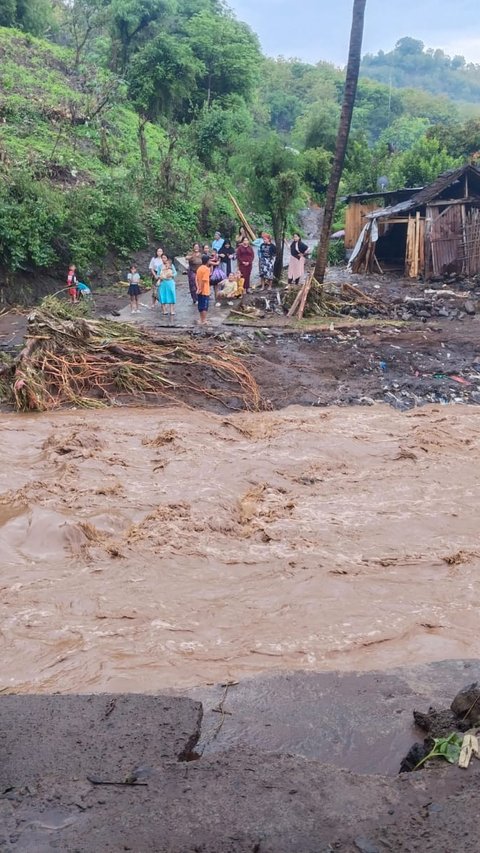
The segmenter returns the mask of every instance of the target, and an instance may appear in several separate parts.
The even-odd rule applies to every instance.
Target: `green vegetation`
[[[379,51],[377,55],[365,55],[362,65],[362,75],[377,81],[400,88],[421,89],[436,94],[446,95],[456,101],[464,101],[478,104],[480,97],[480,65],[468,64],[462,56],[449,57],[443,50],[426,49],[424,43],[409,36],[399,40],[392,51],[388,52]]]
[[[433,746],[430,752],[413,768],[417,770],[429,760],[433,758],[440,757],[444,759],[449,763],[454,764],[458,763],[463,743],[463,736],[455,732],[446,737],[440,738],[435,738]]]
[[[268,59],[261,55],[257,38],[246,25],[237,20],[221,0],[54,0],[0,0],[0,151],[0,275],[10,277],[18,271],[30,276],[36,268],[63,267],[73,259],[84,275],[110,251],[125,259],[150,240],[161,240],[170,252],[182,252],[193,239],[210,237],[218,227],[231,234],[239,227],[227,193],[233,192],[256,228],[273,230],[277,242],[297,227],[296,212],[310,200],[322,204],[330,173],[344,83],[344,73],[330,64]],[[449,94],[466,99],[467,95],[445,88],[448,74],[469,83],[474,100],[479,69],[420,48],[413,40],[404,40],[394,49],[396,68],[417,68],[418,76],[386,77],[376,57],[365,58],[340,193],[375,190],[380,176],[386,176],[390,187],[422,184],[480,152],[480,109],[450,100]],[[423,91],[411,87],[426,84],[432,62],[441,67],[445,86]],[[338,207],[336,228],[342,225],[342,206]]]

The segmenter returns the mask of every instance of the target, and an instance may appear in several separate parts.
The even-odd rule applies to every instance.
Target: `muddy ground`
[[[416,311],[428,317],[411,317],[407,321],[372,315],[367,320],[354,317],[307,318],[300,327],[286,323],[283,314],[264,312],[262,317],[248,317],[244,320],[232,315],[226,306],[210,309],[212,324],[206,333],[214,346],[223,343],[240,351],[255,376],[267,405],[275,409],[295,404],[308,406],[351,405],[369,406],[374,402],[385,402],[402,412],[429,403],[480,403],[480,309],[476,315],[477,289],[469,290],[464,282],[436,285],[437,289],[399,279],[392,279],[382,284],[382,299],[391,306],[404,306],[404,299],[430,303],[429,312],[424,307]],[[161,329],[162,334],[198,335],[195,325],[196,311],[188,309],[187,287],[185,281],[179,287],[179,310],[182,322],[166,328],[160,315],[150,310],[149,293],[142,298],[142,315],[134,319],[153,331]],[[13,310],[0,316],[0,348],[10,348],[21,343],[26,326],[26,313]],[[95,296],[95,313],[99,316],[113,316],[123,320],[130,319],[124,293],[99,291]],[[354,275],[351,279],[368,294],[378,293],[376,280]],[[468,314],[462,309],[466,301],[475,314]],[[438,309],[449,315],[438,317]]]

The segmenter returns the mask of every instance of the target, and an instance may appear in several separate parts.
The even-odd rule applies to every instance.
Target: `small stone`
[[[361,853],[380,853],[380,850],[377,845],[372,842],[371,840],[363,838],[358,838],[354,840],[354,844]]]
[[[465,301],[464,306],[464,310],[468,315],[472,316],[476,314],[476,307],[474,302],[470,299],[469,299]]]

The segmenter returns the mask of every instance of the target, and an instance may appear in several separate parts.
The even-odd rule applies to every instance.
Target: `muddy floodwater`
[[[440,659],[479,656],[478,603],[480,556],[478,508],[480,504],[480,415],[474,407],[429,407],[402,415],[382,405],[366,409],[309,409],[294,407],[276,413],[219,415],[185,409],[77,411],[30,416],[0,414],[3,445],[0,491],[2,689],[24,692],[147,691],[225,681],[276,668],[319,670],[376,669]]]

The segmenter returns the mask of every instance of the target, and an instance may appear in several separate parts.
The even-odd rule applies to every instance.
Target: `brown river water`
[[[236,679],[275,668],[318,670],[375,669],[442,659],[480,656],[480,635],[478,631],[480,465],[480,415],[475,408],[431,408],[404,414],[381,407],[319,410],[295,407],[273,413],[222,416],[184,409],[125,409],[33,415],[0,414],[3,448],[0,482],[1,623],[2,663],[0,689],[23,692],[154,691]]]

